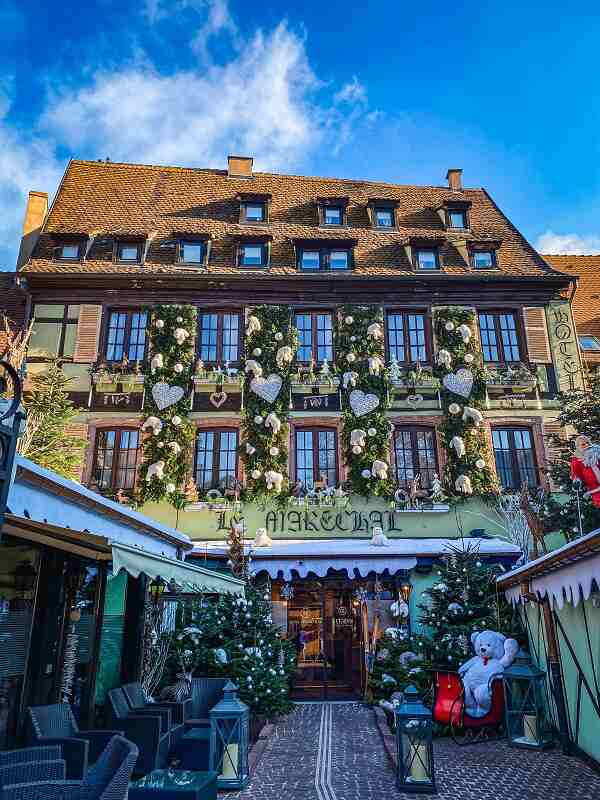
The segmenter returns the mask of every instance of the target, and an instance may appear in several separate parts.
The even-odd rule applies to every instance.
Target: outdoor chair
[[[96,761],[113,735],[123,735],[123,730],[79,730],[70,705],[66,703],[52,704],[54,705],[27,707],[27,735],[28,743],[39,745],[60,745],[66,765],[66,779],[79,780],[85,777],[89,765]]]
[[[185,732],[184,724],[187,710],[192,706],[189,700],[185,700],[181,702],[169,701],[148,702],[140,682],[133,682],[122,685],[122,688],[132,713],[156,713],[156,709],[164,709],[170,711],[169,731],[171,735],[171,746],[174,747]]]
[[[204,677],[204,678],[192,678],[191,703],[191,710],[190,715],[186,720],[185,724],[187,728],[196,727],[206,727],[210,725],[209,714],[210,710],[219,702],[223,699],[223,688],[228,681],[228,678],[218,678]]]
[[[167,763],[170,747],[170,736],[168,724],[158,708],[155,714],[132,712],[121,687],[110,690],[107,694],[107,702],[106,706],[111,724],[117,725],[125,730],[126,737],[137,745],[139,752],[138,760],[136,766],[136,773],[145,774],[153,770],[164,768]]]
[[[47,747],[36,747],[0,752],[0,788],[7,785],[36,781],[53,780],[65,780],[66,774],[65,760],[61,758],[61,748],[57,746],[49,746]]]
[[[131,742],[120,736],[113,736],[95,764],[87,773],[83,781],[59,780],[42,780],[4,786],[0,788],[0,800],[126,800],[130,780],[138,754],[137,747]]]

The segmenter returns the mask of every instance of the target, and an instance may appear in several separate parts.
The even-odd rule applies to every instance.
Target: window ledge
[[[441,503],[433,503],[432,507],[422,508],[406,508],[395,506],[394,513],[410,513],[414,514],[433,513],[448,513],[451,507],[447,504]]]
[[[107,383],[121,383],[139,385],[144,385],[144,375],[129,373],[96,370],[92,372],[92,381],[94,384]]]

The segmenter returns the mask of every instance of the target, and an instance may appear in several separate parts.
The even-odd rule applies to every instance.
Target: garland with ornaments
[[[440,391],[443,419],[439,429],[446,452],[446,462],[444,474],[444,489],[454,499],[473,495],[490,496],[498,492],[494,473],[490,467],[490,452],[482,414],[485,401],[485,382],[481,352],[477,335],[477,324],[474,310],[462,307],[437,307],[434,313],[434,325],[437,347],[434,371],[440,382]]]
[[[157,305],[147,310],[151,320],[148,333],[149,345],[149,354],[145,370],[145,382],[144,419],[142,430],[146,435],[144,439],[138,496],[140,504],[150,501],[160,501],[166,498],[174,507],[181,507],[185,504],[184,487],[192,452],[194,437],[194,425],[189,421],[190,405],[190,388],[194,357],[196,322],[196,309],[190,305]]]
[[[336,349],[341,373],[343,394],[345,399],[342,417],[342,445],[344,457],[348,466],[347,488],[352,492],[364,496],[374,495],[385,497],[393,497],[395,486],[390,474],[389,449],[391,426],[385,415],[389,405],[388,376],[385,368],[383,314],[381,307],[347,305],[342,307],[336,333]]]
[[[277,497],[283,500],[289,492],[288,459],[288,424],[291,367],[298,347],[298,333],[291,325],[289,307],[261,305],[253,309],[247,319],[246,327],[244,371],[247,379],[243,415],[244,441],[241,446],[240,453],[245,466],[246,478],[245,498],[250,500],[268,497]]]

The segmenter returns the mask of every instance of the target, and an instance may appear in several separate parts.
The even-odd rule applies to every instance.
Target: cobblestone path
[[[416,796],[400,793],[395,786],[395,779],[376,726],[372,710],[358,703],[299,704],[293,713],[277,724],[249,786],[244,792],[226,795],[244,800],[406,800]],[[564,756],[558,748],[542,753],[511,749],[503,742],[492,742],[460,748],[447,739],[435,741],[435,757],[439,800],[598,800],[600,796],[600,776],[578,759]]]

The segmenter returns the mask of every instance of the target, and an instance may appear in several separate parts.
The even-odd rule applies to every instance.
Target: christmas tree
[[[253,715],[263,718],[271,718],[289,711],[292,706],[289,698],[290,680],[296,665],[296,653],[293,644],[281,638],[278,628],[273,625],[268,594],[247,586],[245,598],[230,594],[220,595],[217,601],[194,601],[178,618],[178,631],[173,639],[172,648],[162,684],[167,686],[184,665],[196,675],[231,678],[239,687],[239,696],[250,708]]]
[[[372,669],[369,678],[369,689],[373,701],[389,700],[394,692],[402,691],[409,685],[414,685],[422,693],[426,692],[430,684],[431,676],[424,668],[424,656],[415,652],[415,638],[397,629],[394,635],[384,635],[378,642],[376,654]]]
[[[472,656],[471,634],[489,628],[522,641],[523,632],[517,615],[496,588],[495,579],[501,571],[499,567],[483,563],[479,557],[478,548],[466,543],[454,547],[437,570],[436,583],[423,593],[425,600],[420,606],[422,622],[431,633],[417,637],[415,652],[424,657],[424,665],[431,668],[456,670],[458,666]]]

